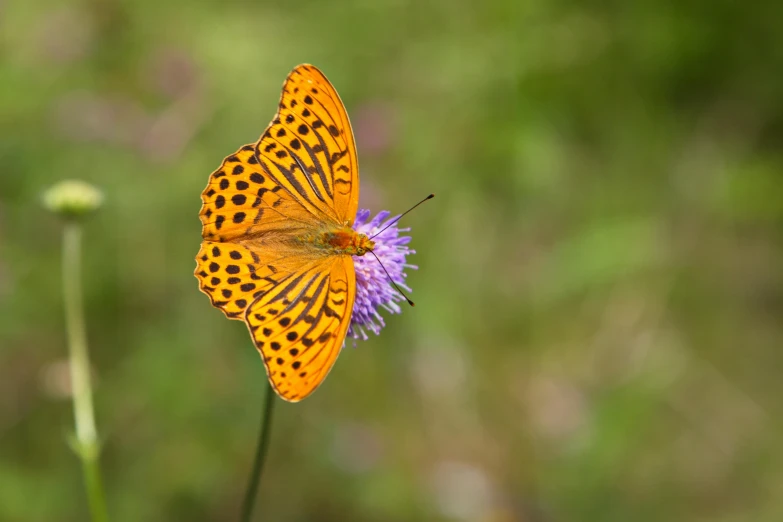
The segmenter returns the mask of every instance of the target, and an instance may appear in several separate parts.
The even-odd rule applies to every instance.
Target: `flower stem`
[[[76,221],[66,222],[63,239],[63,290],[64,294],[66,327],[69,347],[70,369],[76,431],[75,445],[77,454],[81,460],[92,522],[106,522],[108,518],[98,459],[99,447],[94,417],[91,385],[90,380],[90,368],[85,327],[81,286],[81,227]]]
[[[275,393],[267,383],[263,410],[261,420],[261,424],[257,441],[256,452],[252,470],[243,501],[241,516],[241,522],[250,522],[261,475],[266,458],[267,451],[269,443],[269,434],[271,430]]]

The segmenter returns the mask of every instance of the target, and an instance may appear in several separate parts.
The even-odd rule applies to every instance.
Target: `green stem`
[[[70,369],[76,431],[77,454],[81,460],[91,516],[93,522],[106,522],[108,517],[98,461],[99,447],[94,415],[90,375],[90,366],[88,353],[81,286],[81,228],[77,222],[69,222],[65,224],[63,243],[63,284],[66,326],[69,347]]]
[[[267,385],[267,387],[261,419],[261,425],[257,441],[256,452],[253,466],[243,502],[240,522],[250,522],[261,475],[265,461],[269,442],[269,434],[271,430],[273,409],[275,394],[271,387]]]

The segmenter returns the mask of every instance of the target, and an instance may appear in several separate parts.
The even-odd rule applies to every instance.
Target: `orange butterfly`
[[[353,258],[372,250],[376,243],[351,228],[357,213],[359,191],[358,164],[355,143],[348,115],[334,87],[316,67],[306,64],[297,66],[285,80],[278,112],[257,143],[246,145],[225,159],[220,168],[213,173],[201,197],[202,242],[195,272],[201,289],[228,318],[244,320],[264,361],[270,383],[280,397],[296,403],[311,394],[325,379],[340,352],[348,330],[356,293],[356,278]]]

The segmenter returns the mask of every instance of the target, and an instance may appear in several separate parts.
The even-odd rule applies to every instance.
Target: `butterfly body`
[[[374,242],[365,235],[357,232],[349,227],[344,227],[340,228],[324,230],[312,236],[306,236],[305,241],[310,242],[317,248],[324,250],[332,255],[339,255],[362,256],[368,251],[372,250],[374,246]]]
[[[353,135],[347,113],[334,87],[316,67],[306,64],[296,67],[285,80],[277,114],[256,143],[243,146],[223,161],[202,193],[202,243],[195,273],[201,289],[227,317],[244,321],[265,364],[270,383],[281,398],[295,403],[308,396],[322,383],[339,354],[349,328],[356,292],[356,275],[353,258],[372,250],[376,243],[351,227],[356,217],[359,190],[358,163]]]

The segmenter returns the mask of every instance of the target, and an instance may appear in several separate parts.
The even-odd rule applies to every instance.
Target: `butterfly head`
[[[365,255],[368,251],[372,251],[375,246],[375,242],[370,239],[364,234],[360,233],[356,233],[354,236],[352,241],[355,252],[353,255],[361,256]]]

